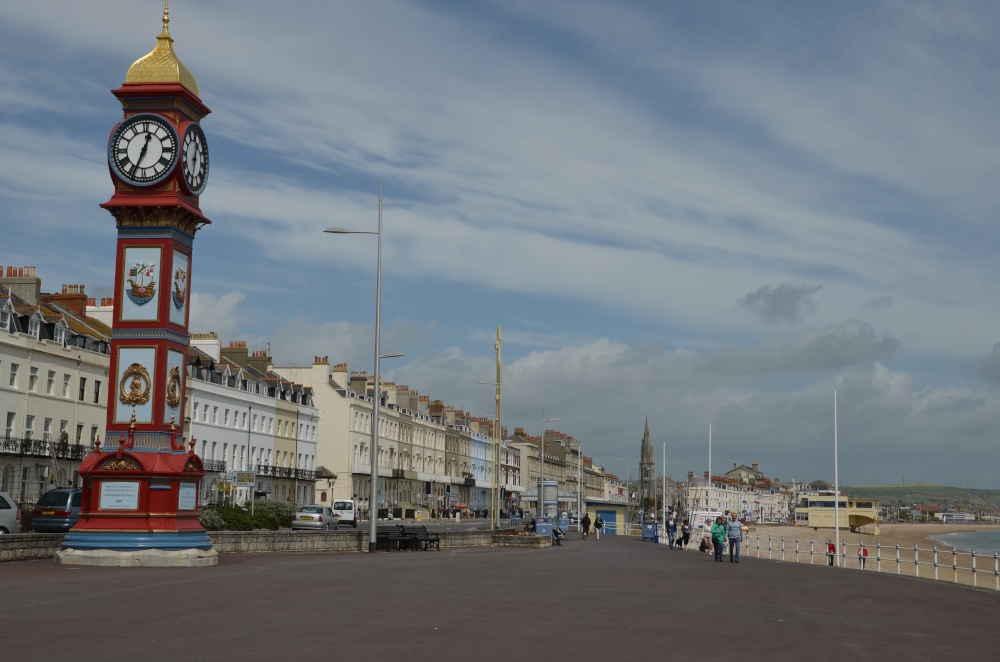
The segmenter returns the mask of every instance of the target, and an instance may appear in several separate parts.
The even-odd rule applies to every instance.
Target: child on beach
[[[865,562],[868,555],[868,550],[862,541],[860,542],[858,552],[857,551],[860,569],[865,570]]]
[[[837,552],[835,543],[831,539],[827,539],[827,547],[828,565],[832,568],[834,565],[834,560]]]

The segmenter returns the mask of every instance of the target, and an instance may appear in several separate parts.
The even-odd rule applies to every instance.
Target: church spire
[[[656,492],[655,487],[655,464],[650,436],[648,416],[646,416],[644,432],[641,447],[639,471],[640,484],[639,495],[639,506],[646,510],[648,502],[655,511]]]

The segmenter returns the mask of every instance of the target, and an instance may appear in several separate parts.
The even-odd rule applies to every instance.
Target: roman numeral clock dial
[[[185,183],[192,195],[200,195],[204,189],[207,182],[209,160],[207,144],[204,134],[199,125],[192,122],[187,128],[184,135],[182,149],[182,171]]]
[[[138,114],[130,117],[120,123],[113,133],[109,142],[109,162],[116,175],[127,183],[137,186],[145,186],[155,184],[163,180],[171,173],[178,159],[178,136],[172,125],[159,116],[150,114]]]

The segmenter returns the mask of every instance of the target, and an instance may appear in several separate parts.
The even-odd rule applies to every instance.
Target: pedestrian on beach
[[[600,515],[598,514],[595,519],[594,526],[596,537],[599,541],[604,526],[604,522]]]
[[[673,515],[670,515],[668,519],[667,525],[668,543],[670,549],[675,549],[675,544],[677,532],[677,528],[675,520]]]
[[[681,546],[685,550],[690,541],[690,537],[691,531],[689,520],[685,519],[682,523],[681,530]]]
[[[589,536],[591,521],[589,517],[589,513],[585,513],[582,518],[580,522],[582,533],[582,539],[587,540]]]
[[[730,562],[739,563],[741,539],[742,539],[742,523],[738,520],[735,512],[733,512],[730,519],[726,524],[726,529],[729,546],[729,558]]]
[[[858,552],[857,551],[860,569],[865,570],[865,565],[866,559],[868,555],[868,550],[862,541],[860,542]]]
[[[827,539],[827,547],[828,565],[832,568],[834,565],[834,560],[837,553],[836,545],[831,539]]]
[[[711,536],[714,549],[714,560],[717,562],[723,562],[724,545],[726,537],[726,526],[722,516],[718,516],[712,525],[711,530]]]

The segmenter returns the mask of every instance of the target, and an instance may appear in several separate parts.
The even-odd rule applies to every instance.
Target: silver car
[[[12,498],[9,493],[0,491],[0,535],[5,534],[17,534],[21,532],[21,513],[17,503]]]
[[[292,519],[291,526],[292,530],[338,530],[339,518],[334,515],[328,506],[317,505],[307,505],[299,508]]]

